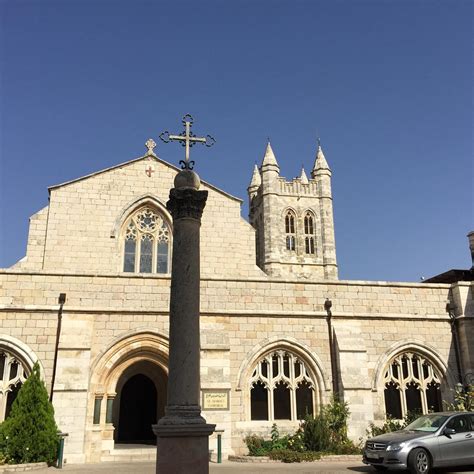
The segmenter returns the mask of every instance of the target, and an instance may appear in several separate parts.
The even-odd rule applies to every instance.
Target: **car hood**
[[[384,443],[386,444],[391,443],[395,443],[412,440],[413,439],[425,437],[433,434],[432,432],[420,431],[410,431],[400,430],[402,431],[397,431],[380,435],[370,439],[369,441],[379,443]]]

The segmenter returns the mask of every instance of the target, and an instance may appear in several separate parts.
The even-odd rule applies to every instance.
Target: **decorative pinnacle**
[[[194,120],[190,113],[183,116],[182,122],[186,129],[178,135],[172,135],[167,131],[160,134],[159,137],[163,142],[168,143],[171,141],[176,141],[181,142],[181,145],[185,147],[185,160],[180,160],[179,164],[181,164],[182,169],[187,169],[192,170],[194,166],[195,162],[189,160],[190,149],[194,144],[199,143],[206,145],[207,147],[211,147],[217,141],[210,135],[206,135],[206,137],[198,137],[190,131]]]
[[[145,144],[148,150],[148,154],[153,154],[154,156],[154,149],[156,146],[156,144],[154,140],[150,138],[150,139],[147,140]]]

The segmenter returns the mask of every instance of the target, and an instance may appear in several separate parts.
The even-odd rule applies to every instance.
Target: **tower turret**
[[[305,185],[309,184],[309,181],[307,177],[306,173],[304,169],[304,167],[302,167],[300,177],[300,182]]]
[[[262,181],[261,178],[260,172],[258,168],[257,164],[255,164],[253,172],[251,181],[247,189],[248,191],[249,199],[252,200],[252,199],[257,193],[258,189],[260,186]]]
[[[313,179],[317,176],[323,175],[327,175],[331,178],[331,171],[329,167],[321,147],[320,143],[318,143],[318,147],[315,160],[311,174],[311,176]]]
[[[279,176],[280,168],[276,159],[275,155],[271,146],[270,141],[268,141],[261,167],[261,175],[262,179],[263,191],[264,192],[268,191],[269,189],[275,182]]]
[[[316,182],[319,199],[320,199],[322,239],[322,252],[326,278],[337,278],[337,269],[335,243],[331,180],[332,173],[324,155],[319,139],[316,157],[311,175]]]

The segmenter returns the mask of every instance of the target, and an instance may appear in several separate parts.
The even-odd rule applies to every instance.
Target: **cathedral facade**
[[[273,422],[283,431],[293,431],[306,413],[314,413],[336,393],[350,405],[349,435],[356,441],[372,421],[381,421],[388,415],[401,419],[409,410],[440,410],[457,383],[465,383],[474,370],[474,320],[473,283],[467,280],[444,283],[404,283],[338,280],[330,169],[320,146],[309,178],[303,169],[299,178],[288,181],[281,176],[276,156],[268,143],[261,165],[255,167],[248,191],[250,206],[249,223],[241,217],[241,200],[206,182],[200,184],[209,194],[201,223],[201,384],[203,416],[222,431],[224,455],[246,453],[243,437],[251,433],[269,434]],[[37,361],[52,399],[59,428],[68,433],[64,454],[69,462],[96,462],[154,455],[152,425],[163,415],[166,402],[169,343],[169,304],[173,223],[165,204],[178,169],[157,157],[150,145],[144,156],[49,189],[49,205],[31,217],[26,256],[11,268],[0,270],[0,422],[7,417],[19,388]]]

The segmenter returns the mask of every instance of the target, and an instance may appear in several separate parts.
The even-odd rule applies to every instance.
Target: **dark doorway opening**
[[[151,379],[142,374],[137,374],[130,378],[124,385],[121,392],[119,417],[120,421],[118,429],[118,442],[123,443],[152,444],[156,443],[156,438],[152,430],[152,424],[157,423],[157,391],[155,386]]]

